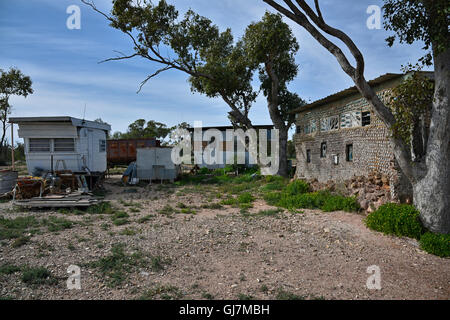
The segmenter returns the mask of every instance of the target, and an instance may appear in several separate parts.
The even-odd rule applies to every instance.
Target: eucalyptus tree
[[[8,127],[8,117],[11,112],[12,107],[9,102],[9,98],[12,96],[20,96],[27,97],[28,95],[33,93],[32,82],[29,76],[25,76],[19,69],[11,67],[9,71],[5,71],[0,68],[0,120],[2,124],[2,134],[0,140],[0,147],[4,156],[4,148],[6,132]]]
[[[250,62],[259,66],[259,76],[261,84],[261,89],[267,100],[269,113],[275,128],[279,130],[279,153],[280,163],[279,174],[285,176],[288,174],[287,157],[288,132],[295,120],[295,115],[289,112],[305,104],[305,102],[295,93],[290,92],[287,87],[288,83],[295,79],[298,73],[298,66],[295,61],[295,56],[299,49],[299,45],[291,30],[287,24],[283,22],[281,14],[274,14],[266,12],[261,21],[250,24],[247,28],[242,41],[247,54],[246,55]]]
[[[266,14],[262,27],[275,28],[265,35],[259,24],[254,24],[249,27],[246,38],[235,43],[230,29],[220,32],[219,28],[208,19],[189,10],[180,21],[175,7],[162,0],[155,4],[149,1],[113,0],[113,7],[110,14],[106,14],[97,9],[93,1],[81,0],[109,20],[112,27],[125,33],[133,43],[133,53],[128,55],[120,53],[117,57],[110,58],[103,61],[112,61],[139,57],[164,66],[148,75],[139,87],[139,92],[145,83],[162,72],[174,69],[188,74],[191,90],[213,98],[221,98],[230,108],[228,116],[233,125],[245,129],[252,129],[253,125],[249,117],[249,112],[259,93],[252,88],[252,83],[255,72],[262,63],[268,68],[260,68],[261,88],[269,101],[269,112],[276,128],[280,130],[280,175],[287,175],[287,161],[286,157],[287,133],[293,122],[293,116],[287,112],[302,103],[301,99],[288,91],[286,85],[295,77],[297,70],[293,57],[298,47],[287,25],[282,24],[280,16]],[[270,57],[263,57],[259,51],[267,49],[272,45]],[[266,43],[257,43],[254,38],[260,36],[269,37]],[[282,32],[280,41],[276,39],[275,32]],[[272,27],[269,22],[277,22]],[[285,50],[282,52],[275,52],[275,50]]]
[[[450,88],[450,62],[449,11],[447,0],[384,0],[385,20],[385,29],[394,31],[395,35],[387,39],[390,46],[396,40],[410,44],[416,41],[425,42],[425,49],[431,50],[422,61],[431,64],[431,57],[434,61],[434,78],[435,84],[434,95],[431,111],[431,123],[423,157],[413,158],[410,145],[397,135],[392,135],[391,140],[397,162],[413,186],[414,204],[420,210],[422,223],[433,232],[450,233],[450,164],[450,109],[448,96]],[[312,37],[335,57],[344,72],[352,79],[362,96],[369,102],[377,116],[390,128],[396,127],[396,119],[389,107],[385,105],[369,85],[364,76],[365,64],[363,54],[352,39],[344,32],[327,24],[323,16],[318,0],[314,0],[314,9],[304,0],[262,0],[267,4],[305,29]],[[350,63],[349,58],[339,46],[323,34],[333,37],[346,47],[355,63]]]

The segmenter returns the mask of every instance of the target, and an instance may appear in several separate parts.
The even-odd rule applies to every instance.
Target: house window
[[[50,139],[46,138],[30,138],[29,141],[29,152],[50,152]]]
[[[371,124],[371,115],[370,111],[366,112],[362,112],[362,126],[366,126]]]
[[[307,163],[311,163],[311,150],[308,149],[306,152],[306,161]]]
[[[57,138],[55,139],[54,140],[54,152],[74,152],[75,150],[75,143],[73,138]]]
[[[296,134],[300,134],[301,132],[301,128],[298,124],[296,127]]]
[[[106,140],[99,140],[99,152],[106,152]]]
[[[326,156],[327,147],[327,143],[325,142],[324,142],[322,143],[321,144],[320,157],[323,158],[327,157]]]
[[[346,146],[346,159],[348,162],[352,162],[353,160],[353,146],[354,145],[350,144]]]

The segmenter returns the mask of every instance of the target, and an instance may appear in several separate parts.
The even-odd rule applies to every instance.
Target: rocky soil
[[[109,214],[102,214],[41,210],[18,212],[12,209],[10,203],[0,203],[0,215],[10,219],[20,216],[35,216],[38,220],[54,216],[75,222],[71,228],[55,231],[41,228],[40,232],[29,234],[29,241],[20,246],[12,240],[2,240],[0,248],[0,266],[11,265],[20,267],[46,267],[51,273],[53,283],[33,284],[24,282],[22,271],[0,273],[0,297],[16,299],[205,299],[274,299],[286,297],[312,299],[450,299],[450,260],[433,256],[420,250],[415,240],[392,237],[368,230],[363,223],[364,215],[341,212],[326,213],[316,210],[262,214],[262,210],[274,209],[258,199],[248,213],[242,214],[239,209],[228,206],[212,209],[221,196],[215,185],[195,186],[179,186],[121,187],[118,176],[107,180],[106,187],[109,191],[106,196],[113,206],[129,215],[125,224],[115,226]],[[381,290],[370,290],[366,287],[368,266],[379,266],[381,273]],[[78,265],[81,269],[81,289],[67,290],[68,265]],[[195,208],[193,212],[184,213],[167,211],[168,203],[172,207]],[[112,246],[122,243],[123,255],[112,259]],[[111,271],[106,268],[112,264],[117,268]]]

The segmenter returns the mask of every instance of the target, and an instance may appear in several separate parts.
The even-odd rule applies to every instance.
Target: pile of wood
[[[39,208],[60,207],[88,207],[92,205],[97,204],[99,200],[90,194],[84,194],[80,192],[75,192],[65,195],[50,195],[43,197],[34,197],[30,199],[18,200],[14,201],[13,204],[18,206]]]

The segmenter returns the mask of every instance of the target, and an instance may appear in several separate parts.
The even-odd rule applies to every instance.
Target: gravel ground
[[[0,204],[0,215],[6,218],[32,215],[39,219],[55,216],[76,222],[72,228],[54,232],[42,228],[40,233],[30,235],[30,241],[19,247],[13,247],[13,240],[2,240],[0,248],[0,266],[6,264],[19,266],[44,267],[50,271],[56,283],[36,285],[24,283],[21,271],[0,275],[0,296],[4,298],[23,299],[137,299],[141,297],[160,299],[176,298],[181,299],[275,299],[284,296],[313,299],[450,299],[450,260],[434,256],[421,251],[416,240],[386,236],[367,229],[363,223],[364,215],[342,212],[323,213],[317,210],[306,210],[299,212],[281,212],[272,216],[257,215],[262,210],[272,209],[262,200],[257,200],[246,215],[241,214],[239,209],[228,206],[217,209],[196,209],[196,214],[163,214],[158,212],[168,204],[174,207],[181,202],[187,206],[198,206],[218,202],[216,186],[184,187],[171,187],[156,185],[149,187],[120,187],[118,177],[112,177],[105,185],[109,191],[106,197],[112,204],[130,215],[128,224],[115,226],[109,215],[64,213],[45,210],[18,212],[8,203]],[[90,263],[111,255],[112,245],[122,243],[127,257],[141,257],[128,263],[121,282],[111,286],[111,277]],[[68,290],[66,284],[68,265],[78,265],[81,269],[81,290]],[[379,266],[381,273],[381,290],[368,290],[366,284],[368,277],[367,268],[373,265]]]

